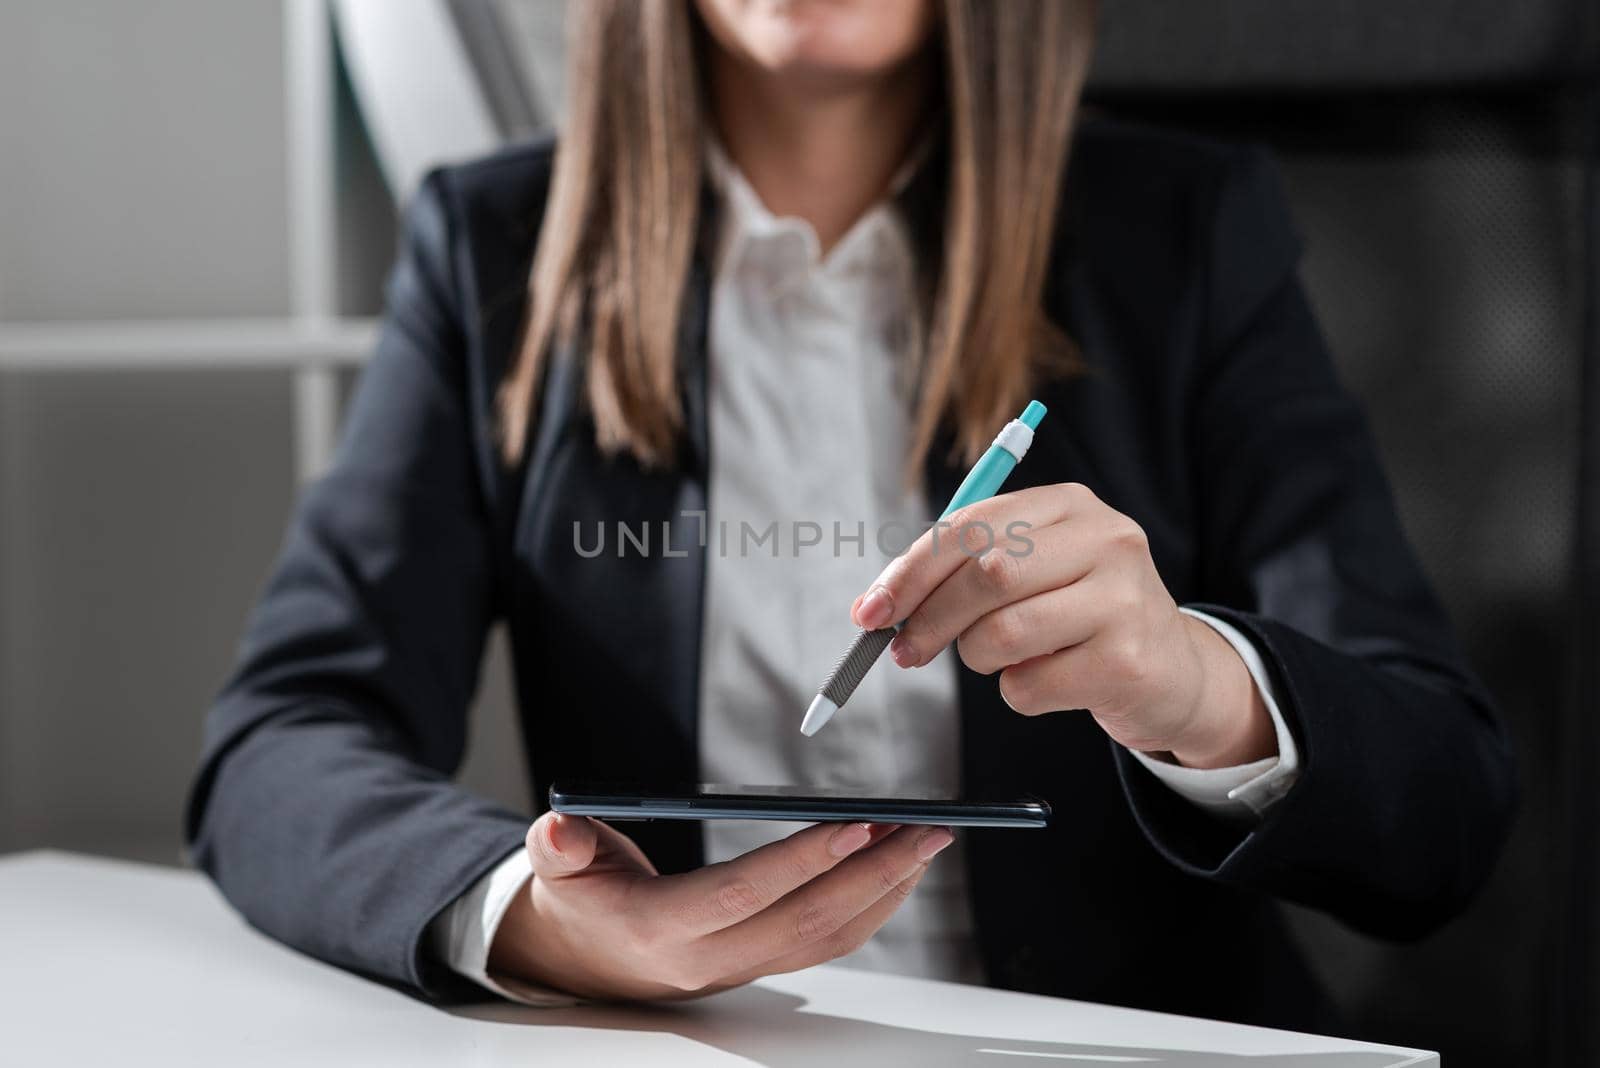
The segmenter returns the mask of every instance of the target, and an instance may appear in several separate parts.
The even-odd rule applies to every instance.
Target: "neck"
[[[926,56],[878,79],[845,88],[805,86],[755,70],[720,50],[714,50],[711,72],[711,107],[724,148],[772,213],[804,219],[814,228],[824,251],[832,247],[867,210],[885,194],[914,141],[926,109],[930,71]]]

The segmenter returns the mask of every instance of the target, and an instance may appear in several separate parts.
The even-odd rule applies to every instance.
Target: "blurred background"
[[[227,671],[244,614],[273,556],[297,488],[321,469],[335,438],[342,403],[366,353],[394,240],[396,207],[430,164],[474,155],[558,124],[563,100],[561,0],[141,0],[9,0],[0,7],[0,852],[50,846],[179,865],[181,807],[206,705]],[[1346,380],[1367,402],[1409,532],[1517,737],[1525,796],[1516,834],[1485,897],[1463,921],[1418,946],[1385,946],[1298,911],[1294,923],[1359,1036],[1443,1050],[1452,1065],[1594,1064],[1600,997],[1596,956],[1600,657],[1600,429],[1596,264],[1600,238],[1600,6],[1589,0],[1355,2],[1106,0],[1090,100],[1098,109],[1275,149],[1309,248],[1303,270]],[[487,672],[465,776],[477,790],[528,805],[499,648]]]

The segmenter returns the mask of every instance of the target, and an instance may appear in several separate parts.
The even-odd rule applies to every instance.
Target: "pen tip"
[[[1047,412],[1046,407],[1036,400],[1032,400],[1027,406],[1018,420],[1032,429],[1036,430]]]
[[[819,693],[813,700],[806,713],[801,726],[801,733],[808,737],[815,735],[832,717],[838,707],[833,701]]]

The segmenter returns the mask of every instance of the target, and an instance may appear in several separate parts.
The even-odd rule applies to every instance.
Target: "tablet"
[[[798,786],[762,786],[714,784],[678,785],[572,782],[554,783],[549,792],[550,807],[560,813],[618,820],[761,820],[941,825],[946,826],[1036,828],[1047,826],[1052,813],[1049,804],[1032,796],[1005,800],[977,800],[898,790],[893,797],[868,797],[854,791]]]

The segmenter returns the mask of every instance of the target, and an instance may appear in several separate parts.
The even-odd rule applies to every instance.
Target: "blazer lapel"
[[[593,422],[583,403],[581,350],[562,350],[550,363],[526,470],[517,524],[519,590],[512,603],[528,607],[517,636],[518,677],[526,691],[537,680],[537,692],[523,692],[521,703],[531,723],[530,765],[540,795],[555,777],[690,783],[698,778],[698,720],[709,436],[706,414],[706,328],[709,299],[709,263],[696,254],[686,287],[678,341],[685,430],[680,461],[672,470],[646,470],[626,456],[604,456],[595,445]],[[700,827],[690,822],[660,821],[629,826],[628,831],[662,872],[687,870],[702,863]]]

